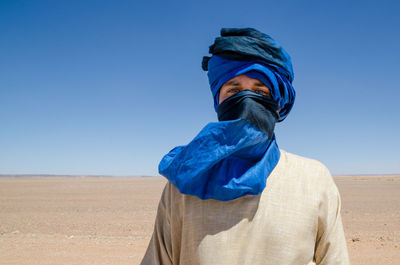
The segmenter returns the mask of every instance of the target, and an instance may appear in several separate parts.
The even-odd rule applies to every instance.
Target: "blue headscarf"
[[[176,147],[163,157],[159,165],[159,173],[164,176],[184,194],[196,196],[203,200],[210,199],[228,201],[247,195],[257,195],[263,191],[268,177],[279,161],[280,153],[274,134],[271,139],[262,131],[243,119],[208,123],[188,145]],[[243,74],[259,80],[271,89],[272,98],[280,105],[280,122],[289,114],[294,102],[295,92],[292,86],[293,74],[290,58],[284,50],[269,36],[253,29],[222,29],[221,35],[210,48],[213,57],[203,57],[203,69],[208,71],[209,81],[214,100],[214,106],[217,111],[219,98],[219,90],[224,83],[236,76]]]

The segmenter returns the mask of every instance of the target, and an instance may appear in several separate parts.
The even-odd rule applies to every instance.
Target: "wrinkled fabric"
[[[270,139],[274,139],[273,135],[276,121],[279,119],[279,113],[278,106],[270,97],[258,94],[254,92],[245,90],[231,96],[222,102],[217,111],[219,121],[225,121],[229,120],[242,119],[247,121],[265,133]]]
[[[221,37],[217,37],[214,43],[209,48],[209,53],[233,60],[240,60],[255,61],[260,60],[271,64],[271,66],[278,66],[277,70],[288,79],[289,83],[293,81],[294,75],[290,56],[277,41],[267,34],[261,32],[253,28],[221,28]],[[209,57],[205,56],[203,59],[202,66],[203,70],[207,71]]]
[[[280,116],[279,121],[283,121],[292,109],[295,98],[295,91],[291,83],[270,66],[264,62],[244,61],[236,61],[224,58],[215,54],[208,62],[208,77],[210,86],[214,101],[214,107],[217,112],[219,104],[219,92],[222,85],[229,80],[239,75],[243,74],[251,78],[257,79],[264,83],[271,91],[272,98],[280,105]]]
[[[265,187],[268,176],[278,162],[280,154],[275,138],[271,139],[262,131],[243,119],[217,122],[209,123],[187,146],[178,146],[165,155],[159,165],[159,173],[165,177],[178,188],[181,193],[196,196],[201,199],[213,199],[223,201],[229,201],[247,195],[256,195],[261,193]]]

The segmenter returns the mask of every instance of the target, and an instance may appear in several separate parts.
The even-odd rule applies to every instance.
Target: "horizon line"
[[[112,177],[116,178],[121,177],[132,177],[141,178],[160,177],[164,177],[161,175],[123,175],[101,174],[0,174],[0,177]],[[399,176],[400,178],[400,173],[390,173],[388,174],[332,174],[333,177],[348,176]]]

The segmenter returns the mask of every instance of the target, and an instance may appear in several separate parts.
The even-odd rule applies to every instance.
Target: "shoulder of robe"
[[[165,186],[164,190],[164,194],[163,196],[165,200],[169,200],[171,204],[176,204],[182,202],[182,200],[183,200],[188,197],[192,197],[194,196],[189,196],[181,193],[176,186],[175,186],[169,181],[168,181]]]
[[[317,160],[300,156],[295,154],[290,153],[280,149],[281,153],[282,166],[287,170],[290,171],[291,174],[299,176],[304,177],[312,181],[318,186],[324,187],[329,186],[334,186],[336,189],[333,178],[329,170],[324,164]]]
[[[166,183],[163,191],[163,195],[162,196],[166,199],[170,199],[177,196],[182,195],[176,187],[169,181],[166,182],[168,183]]]

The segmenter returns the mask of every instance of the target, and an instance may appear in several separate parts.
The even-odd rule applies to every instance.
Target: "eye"
[[[261,95],[270,96],[270,92],[269,91],[261,90],[263,89],[258,89],[254,91],[256,93]]]
[[[226,92],[231,93],[235,94],[240,92],[240,89],[236,88],[232,88],[230,89]]]

